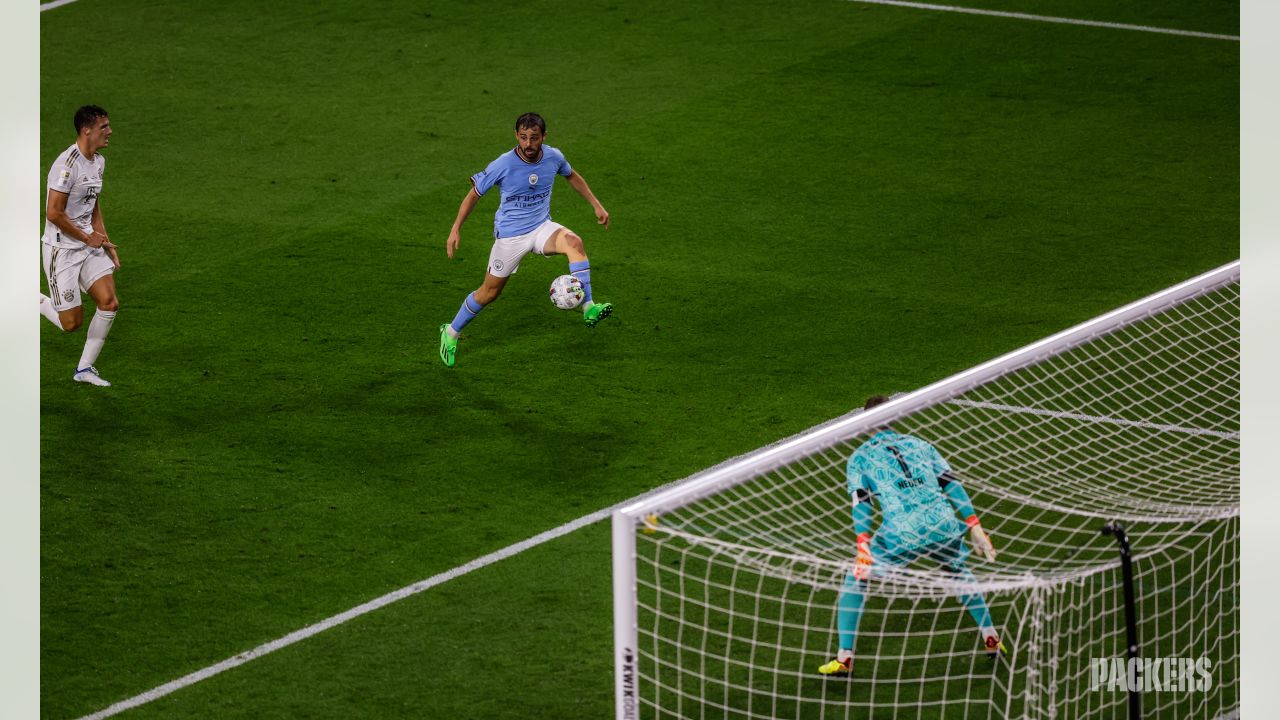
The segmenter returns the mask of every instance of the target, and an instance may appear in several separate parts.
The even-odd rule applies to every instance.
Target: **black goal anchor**
[[[1127,670],[1134,668],[1135,661],[1139,656],[1135,593],[1133,578],[1131,550],[1125,530],[1119,522],[1111,522],[1101,528],[1101,534],[1115,536],[1120,549],[1125,606],[1127,650]],[[1142,715],[1139,683],[1135,683],[1128,688],[1129,720],[1140,720]],[[1130,671],[1126,676],[1136,679],[1136,672]]]

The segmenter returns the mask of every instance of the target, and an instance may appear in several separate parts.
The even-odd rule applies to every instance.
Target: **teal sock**
[[[838,601],[837,623],[840,649],[852,651],[864,603],[866,582],[855,578],[852,574],[847,574]]]

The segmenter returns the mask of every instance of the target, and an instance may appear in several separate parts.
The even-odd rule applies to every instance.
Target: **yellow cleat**
[[[659,522],[657,514],[649,514],[645,516],[642,532],[646,534],[653,534],[657,532]]]
[[[818,671],[821,675],[828,676],[847,677],[851,675],[852,658],[842,661],[837,659],[829,662],[821,666]]]

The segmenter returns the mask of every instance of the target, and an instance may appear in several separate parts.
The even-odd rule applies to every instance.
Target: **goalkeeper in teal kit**
[[[936,448],[924,440],[883,427],[852,454],[847,465],[848,490],[853,500],[852,517],[857,537],[857,556],[852,571],[847,575],[839,597],[837,619],[839,646],[837,658],[818,668],[822,675],[849,675],[852,671],[853,649],[869,578],[885,565],[902,565],[919,558],[940,563],[943,570],[963,582],[977,582],[965,564],[970,552],[963,538],[967,532],[975,549],[989,560],[995,560],[995,552],[974,511],[968,495]],[[962,589],[957,596],[978,626],[986,653],[992,658],[1008,653],[994,626],[985,598],[979,591],[968,592]],[[882,522],[872,534],[872,498],[879,504]],[[882,395],[867,400],[867,411],[888,400]]]

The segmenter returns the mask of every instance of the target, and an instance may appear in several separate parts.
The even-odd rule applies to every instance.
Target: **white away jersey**
[[[46,205],[49,191],[57,191],[69,194],[65,212],[76,226],[88,233],[92,232],[92,214],[102,189],[105,158],[101,152],[96,153],[92,161],[86,160],[79,151],[77,144],[73,143],[57,157],[52,166],[47,179]],[[42,240],[45,244],[69,249],[86,247],[84,243],[74,238],[65,237],[55,224],[47,220]]]

